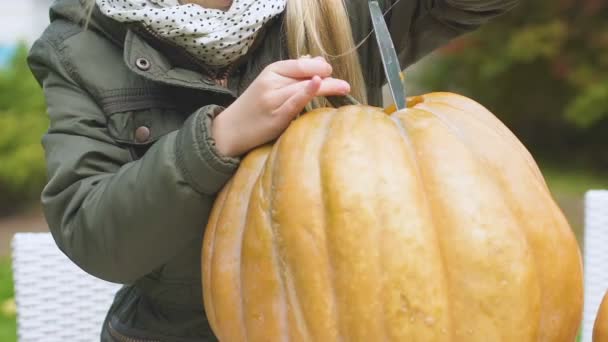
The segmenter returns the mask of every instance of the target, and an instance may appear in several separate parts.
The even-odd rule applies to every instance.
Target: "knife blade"
[[[368,2],[371,17],[376,39],[378,44],[383,65],[390,92],[395,104],[397,110],[406,109],[406,99],[405,88],[401,76],[402,72],[394,45],[383,14],[377,1],[373,0]]]

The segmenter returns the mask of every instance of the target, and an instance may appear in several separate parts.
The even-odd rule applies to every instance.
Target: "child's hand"
[[[344,95],[350,92],[350,86],[346,81],[331,78],[332,66],[322,58],[304,58],[276,62],[268,66],[239,98],[214,119],[212,127],[212,133],[219,153],[226,156],[237,156],[276,138],[286,129],[289,124],[313,98],[319,96]]]

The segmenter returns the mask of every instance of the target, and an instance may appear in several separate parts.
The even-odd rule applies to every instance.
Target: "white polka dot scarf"
[[[106,16],[121,22],[139,22],[158,35],[179,45],[208,65],[214,67],[223,67],[231,64],[248,51],[261,27],[270,20],[284,11],[287,0],[234,0],[230,8],[226,11],[204,8],[195,4],[187,4],[181,5],[178,0],[96,0],[97,5]]]

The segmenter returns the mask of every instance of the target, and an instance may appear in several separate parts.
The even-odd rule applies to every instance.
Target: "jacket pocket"
[[[102,334],[102,342],[215,342],[218,340],[214,338],[185,338],[153,334],[134,328],[129,327],[122,323],[115,317],[113,317],[107,321]]]
[[[107,342],[163,342],[161,340],[145,338],[136,336],[131,334],[127,335],[127,333],[120,331],[118,327],[116,326],[117,324],[111,320],[107,324],[104,335],[102,336],[106,336],[106,339],[111,339]],[[102,342],[106,342],[106,341],[101,340]]]
[[[156,107],[158,108],[145,108],[109,114],[107,124],[108,131],[111,137],[118,143],[128,148],[131,152],[133,159],[140,159],[154,143],[167,134],[180,129],[187,117],[179,113],[177,109]]]

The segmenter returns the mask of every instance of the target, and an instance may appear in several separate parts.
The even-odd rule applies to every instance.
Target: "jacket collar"
[[[191,69],[174,66],[169,59],[163,54],[152,46],[132,29],[127,29],[124,40],[124,60],[130,70],[141,76],[154,81],[176,86],[213,91],[217,93],[236,96],[234,89],[227,89],[216,84],[215,80],[209,76]]]
[[[236,81],[230,80],[228,88],[217,85],[214,79],[208,74],[202,71],[197,73],[197,69],[175,64],[170,58],[160,50],[152,46],[149,42],[151,40],[139,26],[120,23],[104,15],[97,6],[93,7],[89,20],[86,8],[95,0],[56,0],[51,7],[50,12],[51,21],[62,19],[81,25],[88,24],[87,29],[91,29],[101,34],[114,43],[118,47],[123,49],[124,60],[129,69],[147,79],[169,85],[211,91],[221,94],[236,96]],[[148,64],[148,68],[142,68],[140,64],[145,60]]]

